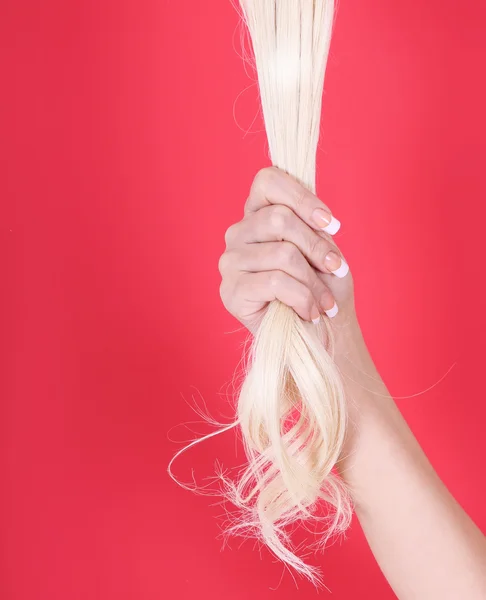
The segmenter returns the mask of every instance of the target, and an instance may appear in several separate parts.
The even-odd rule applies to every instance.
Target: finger
[[[306,286],[312,293],[319,307],[324,311],[332,307],[333,301],[329,306],[329,294],[328,289],[323,280],[318,277],[317,273],[310,265],[296,246],[289,242],[268,242],[259,244],[248,244],[244,248],[226,252],[228,258],[223,262],[222,268],[226,268],[224,262],[230,263],[232,269],[245,272],[282,271]]]
[[[229,229],[226,236],[227,247],[231,249],[238,248],[245,244],[250,245],[257,243],[284,241],[292,243],[313,267],[323,273],[335,275],[340,278],[345,277],[350,270],[337,247],[332,240],[313,230],[305,223],[288,207],[281,205],[272,205],[263,208]]]
[[[340,223],[332,214],[329,208],[310,191],[303,186],[295,179],[283,171],[275,167],[270,167],[260,171],[255,178],[250,191],[249,197],[245,206],[245,214],[250,214],[257,211],[266,206],[276,204],[284,205],[290,209],[310,227],[334,235],[340,229]]]
[[[236,285],[235,294],[241,295],[248,301],[253,301],[259,303],[278,300],[290,307],[304,320],[316,323],[320,320],[320,310],[312,293],[306,286],[283,271],[275,270],[256,273],[242,273]],[[335,313],[335,303],[332,295],[328,292],[329,313]]]

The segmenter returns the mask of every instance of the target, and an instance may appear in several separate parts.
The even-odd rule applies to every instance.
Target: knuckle
[[[274,205],[269,212],[269,222],[272,230],[279,233],[283,231],[287,226],[292,215],[292,211],[287,207],[283,205]]]
[[[257,190],[264,194],[268,188],[270,182],[274,179],[276,175],[276,171],[275,167],[266,167],[258,171],[254,179],[252,187]]]
[[[231,244],[235,237],[237,228],[237,224],[233,224],[226,230],[224,238],[225,242],[225,243],[227,247]]]
[[[220,258],[218,264],[218,268],[220,273],[223,277],[230,271],[232,266],[234,262],[234,258],[232,254],[228,252],[223,253]]]
[[[273,289],[277,289],[281,286],[282,280],[282,273],[279,271],[274,271],[269,274],[269,286]]]

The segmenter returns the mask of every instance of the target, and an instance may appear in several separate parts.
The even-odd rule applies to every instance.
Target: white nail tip
[[[341,226],[341,224],[339,220],[332,216],[331,218],[331,222],[326,227],[322,228],[322,230],[331,235],[335,235],[339,230]]]
[[[327,316],[330,318],[331,318],[335,317],[338,313],[338,307],[336,303],[335,303],[333,307],[330,309],[325,311]]]
[[[349,272],[349,267],[347,263],[343,260],[342,261],[340,267],[332,272],[336,277],[340,278],[344,278]]]
[[[313,319],[312,318],[312,322],[314,325],[318,325],[320,322],[320,314],[317,318]]]

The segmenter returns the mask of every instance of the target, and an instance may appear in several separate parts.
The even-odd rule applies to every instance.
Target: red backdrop
[[[158,0],[2,0],[0,11],[2,57],[1,136],[2,391],[1,396],[2,491],[1,596],[6,600],[210,598],[315,598],[317,592],[306,582],[295,583],[270,556],[236,540],[223,553],[217,516],[223,511],[211,498],[197,497],[175,486],[164,469],[188,432],[174,426],[195,419],[187,402],[200,393],[215,416],[232,414],[223,393],[240,356],[243,334],[219,302],[217,263],[226,227],[241,217],[244,199],[255,171],[268,163],[258,110],[256,91],[246,76],[238,52],[237,16],[228,0],[167,2]],[[415,0],[408,2],[341,0],[328,71],[319,162],[319,191],[344,225],[337,239],[355,273],[359,314],[373,355],[393,394],[402,398],[400,406],[444,481],[479,525],[486,529],[483,470],[485,448],[483,391],[486,286],[484,282],[486,169],[485,6],[483,1]],[[346,540],[313,561],[321,565],[334,598],[393,598],[367,547],[357,522]],[[233,433],[195,449],[175,466],[176,474],[187,481],[192,466],[199,481],[213,472],[215,458],[228,465],[236,463]]]

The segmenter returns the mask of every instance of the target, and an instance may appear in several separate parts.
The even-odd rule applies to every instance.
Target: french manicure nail
[[[330,309],[325,311],[326,315],[330,318],[331,318],[335,317],[338,313],[338,307],[336,303],[334,303],[334,306]]]
[[[343,278],[347,275],[349,271],[349,267],[347,263],[336,253],[331,251],[326,255],[325,260],[326,266],[329,270],[332,273],[339,278]]]
[[[313,215],[313,219],[317,227],[323,231],[331,235],[335,235],[339,230],[341,226],[340,221],[333,216],[327,211],[323,209],[314,209]]]
[[[315,325],[319,324],[320,320],[320,314],[319,310],[316,305],[312,310],[311,319],[313,324]]]

